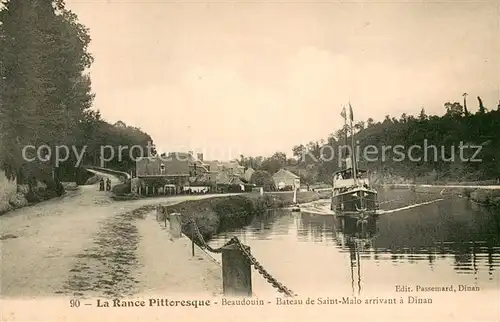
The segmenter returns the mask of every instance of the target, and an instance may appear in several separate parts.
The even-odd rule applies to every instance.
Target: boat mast
[[[353,112],[350,101],[349,102],[350,121],[351,141],[351,159],[353,171],[353,176],[355,184],[357,185],[357,181],[356,164],[355,154],[354,145],[354,141],[353,122]]]
[[[347,138],[348,134],[347,129],[347,117],[346,106],[344,105],[342,110],[341,115],[344,119],[344,126],[342,130],[342,131],[344,134],[344,148],[343,150],[345,155],[345,149],[347,146]],[[345,169],[347,169],[347,164],[345,164]],[[344,157],[343,155],[342,157]]]

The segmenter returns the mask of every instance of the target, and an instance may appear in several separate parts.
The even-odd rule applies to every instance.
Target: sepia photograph
[[[0,321],[314,321],[500,321],[500,0],[0,0]]]

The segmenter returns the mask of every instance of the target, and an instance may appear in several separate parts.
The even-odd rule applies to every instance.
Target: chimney
[[[203,153],[198,153],[197,155],[197,159],[200,159],[198,160],[203,161]]]

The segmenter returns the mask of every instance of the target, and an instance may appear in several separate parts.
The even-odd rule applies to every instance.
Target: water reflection
[[[355,292],[406,283],[437,284],[441,283],[476,284],[484,288],[498,288],[500,259],[500,233],[499,214],[472,206],[467,200],[457,199],[383,215],[362,224],[353,218],[346,218],[302,212],[298,214],[283,210],[271,212],[266,216],[253,219],[247,226],[220,234],[210,242],[214,247],[220,246],[235,235],[251,247],[259,259],[274,272],[285,280],[293,282],[291,288],[302,292],[343,288]],[[398,196],[388,196],[386,200],[397,200],[399,204],[404,197],[400,192]]]
[[[350,217],[339,217],[302,213],[298,221],[298,231],[303,241],[305,236],[312,232],[312,240],[316,242],[328,236],[336,243],[337,247],[349,254],[349,265],[350,271],[352,292],[359,295],[362,287],[361,264],[362,253],[365,252],[373,251],[373,241],[376,236],[377,228],[377,218],[370,218],[367,220],[361,220]],[[378,259],[376,252],[374,259]]]
[[[348,249],[351,274],[352,291],[355,292],[355,280],[357,280],[357,293],[360,294],[361,290],[361,283],[362,279],[361,274],[361,267],[360,252],[373,250],[373,241],[376,235],[376,228],[377,218],[370,218],[365,221],[349,217],[337,217],[335,221],[339,224],[335,228],[337,239],[339,242],[339,246]]]
[[[477,274],[481,266],[488,269],[490,277],[499,265],[500,251],[498,215],[492,212],[484,211],[476,216],[463,215],[463,209],[471,209],[466,207],[462,208],[462,212],[453,212],[453,205],[443,203],[432,207],[426,207],[422,210],[416,209],[377,218],[370,218],[368,222],[361,224],[356,218],[328,216],[308,213],[301,213],[297,225],[297,231],[300,241],[307,242],[320,242],[326,238],[331,238],[342,251],[349,252],[352,258],[357,262],[356,258],[365,258],[377,261],[383,259],[392,261],[395,265],[403,262],[414,263],[418,261],[427,261],[432,270],[437,259],[452,258],[454,271],[459,274]]]

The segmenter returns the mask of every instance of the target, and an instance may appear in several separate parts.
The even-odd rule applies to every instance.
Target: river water
[[[304,211],[299,213],[286,210],[271,211],[267,216],[255,219],[247,226],[216,235],[210,242],[211,247],[221,246],[235,235],[245,244],[251,247],[251,252],[270,274],[297,294],[312,294],[339,292],[356,296],[368,292],[394,292],[397,285],[445,286],[452,285],[465,285],[491,291],[500,288],[500,216],[461,198],[420,194],[405,190],[386,190],[379,193],[381,209],[388,211],[375,220],[370,220],[363,229],[354,219],[348,220],[320,213],[330,207],[327,200],[317,202],[307,207],[315,209],[313,213]],[[254,269],[252,278],[254,291],[257,295],[274,291]],[[444,200],[408,209],[407,206],[440,199]],[[216,258],[220,263],[220,255]]]

